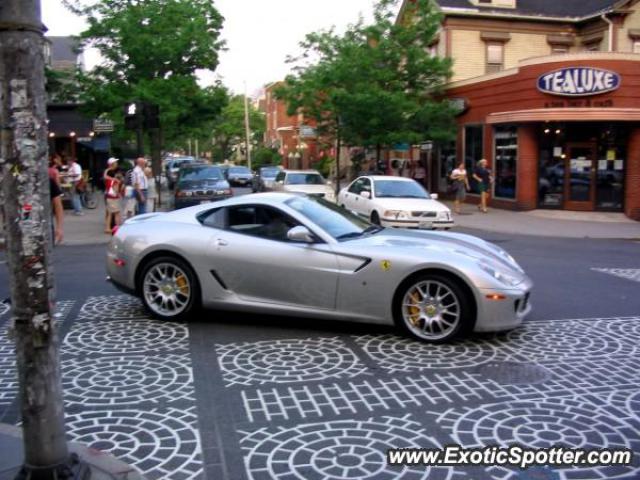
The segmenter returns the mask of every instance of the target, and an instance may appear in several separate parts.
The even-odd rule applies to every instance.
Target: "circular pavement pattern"
[[[180,479],[200,479],[202,469],[199,438],[196,428],[196,416],[189,410],[169,409],[160,413],[156,411],[139,411],[135,410],[87,412],[79,415],[68,416],[66,420],[67,433],[70,440],[110,453],[140,470],[148,479],[170,479],[177,472],[181,472]]]
[[[349,420],[301,425],[293,428],[281,428],[277,431],[262,429],[247,435],[241,442],[245,455],[245,462],[251,479],[300,479],[321,478],[325,480],[381,480],[412,479],[447,480],[455,478],[453,469],[418,466],[388,466],[387,461],[388,448],[437,448],[437,442],[422,433],[420,425],[402,418],[385,418],[360,421]]]
[[[427,369],[448,369],[473,367],[496,359],[497,350],[495,345],[484,340],[464,341],[458,341],[445,344],[428,344],[411,339],[388,335],[368,335],[355,338],[357,342],[371,358],[383,368],[390,371],[405,372]]]
[[[544,400],[523,401],[506,404],[502,403],[486,405],[475,409],[470,408],[461,413],[452,411],[445,413],[440,419],[441,425],[451,431],[456,442],[468,448],[480,448],[490,445],[510,446],[516,444],[534,448],[549,448],[555,446],[590,449],[616,448],[637,450],[640,446],[640,431],[630,435],[634,430],[631,425],[598,405],[571,399],[548,399]],[[628,478],[632,473],[640,474],[640,465],[626,468],[601,466],[597,467],[586,466],[557,470],[561,478],[574,479],[578,478],[601,479]],[[491,470],[505,471],[504,469],[495,467]]]
[[[63,384],[66,402],[88,406],[109,406],[148,402],[160,403],[181,400],[193,400],[192,375],[188,355],[144,356],[108,357],[86,360],[63,362]]]
[[[144,309],[140,300],[132,296],[126,295],[117,295],[115,296],[104,296],[90,297],[82,307],[78,316],[81,319],[122,319],[146,317],[149,316]]]
[[[615,355],[632,355],[634,349],[633,345],[623,342],[608,333],[606,327],[593,323],[569,320],[560,324],[556,322],[542,322],[530,324],[525,328],[517,329],[508,333],[506,337],[505,346],[521,356],[533,361],[559,361],[574,358],[582,359],[587,358],[591,360],[598,358],[604,358]]]
[[[220,345],[215,346],[226,385],[240,384],[245,385],[273,383],[285,383],[315,381],[327,378],[345,378],[357,376],[366,372],[366,367],[358,361],[354,353],[337,338],[318,338],[314,339],[299,339],[266,341]]]
[[[154,351],[176,351],[188,349],[188,331],[186,326],[181,324],[144,319],[134,320],[112,320],[101,322],[92,322],[76,323],[71,331],[66,337],[63,344],[63,353],[71,355],[98,354],[130,354]]]

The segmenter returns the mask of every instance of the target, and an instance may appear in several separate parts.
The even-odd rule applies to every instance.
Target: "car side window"
[[[370,179],[366,178],[364,179],[362,179],[362,185],[360,193],[363,191],[366,191],[371,192],[371,183]]]
[[[228,229],[234,232],[258,237],[271,240],[288,242],[287,234],[290,229],[301,224],[277,209],[256,205],[251,206],[244,206],[232,207],[228,209]]]
[[[365,179],[357,179],[351,186],[348,191],[351,193],[359,195],[362,190],[363,186],[363,180]]]
[[[275,180],[277,182],[283,182],[285,178],[286,174],[285,172],[279,172],[276,177]]]
[[[202,225],[207,227],[221,229],[225,229],[226,209],[224,208],[220,208],[211,210],[199,215],[198,218]]]

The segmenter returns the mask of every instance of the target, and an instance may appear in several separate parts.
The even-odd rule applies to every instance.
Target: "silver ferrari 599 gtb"
[[[512,257],[499,247],[470,235],[384,228],[370,224],[353,214],[321,198],[288,193],[264,193],[233,198],[167,213],[155,213],[134,217],[119,228],[108,246],[107,267],[109,278],[120,289],[139,296],[151,314],[160,319],[184,319],[200,308],[259,312],[305,318],[324,318],[396,325],[419,339],[432,342],[443,342],[465,333],[507,330],[519,326],[531,308],[529,298],[532,282]]]

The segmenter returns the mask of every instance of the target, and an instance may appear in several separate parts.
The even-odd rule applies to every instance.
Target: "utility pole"
[[[252,166],[250,146],[250,136],[249,109],[246,82],[245,83],[244,107],[245,127],[245,143],[247,163],[247,167],[251,170]]]
[[[0,124],[2,128],[0,139],[0,193],[6,222],[7,252],[13,319],[13,328],[19,385],[25,463],[18,478],[37,480],[74,478],[78,465],[73,465],[66,443],[57,333],[53,319],[53,276],[50,262],[51,244],[51,212],[47,166],[47,133],[43,46],[44,42],[39,0],[1,0],[0,5]]]

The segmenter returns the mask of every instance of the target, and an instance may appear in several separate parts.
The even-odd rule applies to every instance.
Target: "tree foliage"
[[[204,124],[217,116],[226,99],[226,93],[219,84],[205,89],[198,85],[196,75],[199,70],[215,70],[218,64],[220,51],[224,46],[220,36],[223,19],[210,0],[65,0],[65,4],[72,10],[86,18],[89,27],[78,37],[82,47],[94,47],[100,52],[102,63],[89,72],[79,74],[80,98],[88,112],[96,116],[105,114],[121,126],[124,104],[135,99],[159,104],[164,138],[170,144],[194,133]]]
[[[375,7],[373,22],[367,24],[361,19],[342,34],[338,34],[333,30],[310,33],[301,44],[304,54],[290,61],[295,65],[294,74],[288,77],[283,87],[277,90],[277,95],[287,101],[290,113],[300,112],[317,121],[320,133],[336,134],[338,127],[345,142],[351,145],[372,146],[391,145],[398,142],[416,143],[428,139],[437,140],[450,138],[454,133],[453,112],[448,103],[442,99],[442,88],[450,74],[450,60],[437,57],[430,53],[440,26],[440,16],[434,9],[432,0],[418,0],[408,4],[403,20],[396,21],[396,0],[379,0]]]
[[[239,95],[230,97],[228,102],[222,109],[219,115],[211,125],[213,138],[220,156],[224,159],[230,157],[232,146],[245,142],[245,115],[244,96]],[[264,114],[255,109],[256,108],[249,102],[249,122],[253,144],[261,143],[265,128],[265,121]]]

